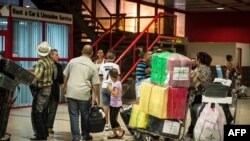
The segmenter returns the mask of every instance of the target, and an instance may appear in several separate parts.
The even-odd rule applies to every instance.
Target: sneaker
[[[48,133],[54,134],[54,132],[52,128],[48,128]]]
[[[109,125],[107,124],[106,124],[104,129],[106,130],[104,131],[109,131],[110,129]]]

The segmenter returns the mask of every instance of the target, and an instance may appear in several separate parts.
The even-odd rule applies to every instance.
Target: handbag
[[[105,125],[106,121],[105,119],[105,115],[102,108],[97,106],[98,105],[94,105],[90,110],[89,115],[89,122],[90,132],[93,133],[103,132],[104,130]]]
[[[204,77],[201,73],[194,71],[191,73],[190,86],[191,87],[198,88],[203,80],[204,80]]]

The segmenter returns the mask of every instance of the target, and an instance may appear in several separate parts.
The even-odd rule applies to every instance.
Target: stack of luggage
[[[191,60],[184,56],[176,53],[163,52],[165,53],[157,53],[153,54],[152,59],[152,63],[151,82],[143,82],[139,89],[140,100],[138,105],[134,104],[132,110],[131,117],[129,123],[129,127],[134,128],[142,129],[142,131],[147,131],[154,134],[168,138],[179,138],[181,134],[181,129],[183,126],[183,122],[186,117],[187,101],[188,93],[187,88],[189,87],[190,81]]]

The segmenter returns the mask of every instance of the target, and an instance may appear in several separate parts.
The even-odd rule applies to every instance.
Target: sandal
[[[125,130],[123,130],[121,135],[117,137],[120,139],[124,136],[125,132]]]
[[[106,138],[109,139],[115,139],[119,137],[116,135],[110,135]]]

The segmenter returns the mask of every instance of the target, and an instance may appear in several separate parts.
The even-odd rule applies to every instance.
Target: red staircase
[[[140,42],[145,42],[145,50],[151,50],[153,46],[157,44],[159,40],[160,41],[166,41],[171,42],[176,39],[175,34],[176,20],[176,16],[171,14],[163,13],[159,13],[159,14],[155,16],[145,29],[139,34],[127,48],[118,58],[115,63],[120,64],[121,69],[123,67],[124,67],[122,63],[121,63],[123,59],[125,59],[129,55],[133,57],[132,62],[129,63],[133,65],[131,65],[127,72],[124,73],[122,77],[122,82],[124,82],[134,71],[137,65],[140,61],[140,60],[136,55],[136,51],[137,43]],[[162,32],[160,26],[163,24],[159,23],[165,20],[161,20],[166,18],[172,18],[173,20],[173,32],[172,36],[165,36],[160,34],[164,32]],[[156,28],[155,33],[156,36],[152,36],[155,37],[152,39],[150,35],[149,29],[153,27],[152,26]],[[132,51],[132,55],[131,53]]]

